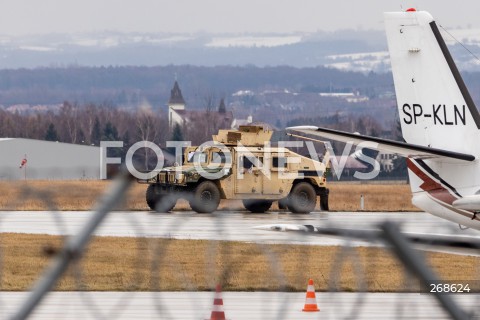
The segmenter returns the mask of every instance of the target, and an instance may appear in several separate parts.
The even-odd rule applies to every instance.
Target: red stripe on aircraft
[[[424,182],[420,186],[421,189],[427,192],[436,199],[451,205],[457,198],[452,195],[448,190],[439,183],[435,181],[428,175],[419,168],[411,159],[407,159],[407,165],[410,170],[420,178]]]

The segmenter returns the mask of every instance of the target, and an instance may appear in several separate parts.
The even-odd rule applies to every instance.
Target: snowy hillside
[[[207,34],[135,33],[127,34],[115,32],[104,32],[81,34],[54,34],[43,36],[28,36],[18,37],[0,36],[0,68],[33,68],[45,66],[82,66],[155,65],[184,64],[204,66],[229,65],[239,65],[272,66],[285,65],[297,67],[311,67],[323,65],[338,69],[365,72],[389,72],[390,66],[385,36],[382,31],[362,31],[344,30],[333,32],[298,33],[284,34]],[[468,29],[453,29],[446,32],[441,29],[446,42],[450,47],[460,69],[467,70],[480,70],[480,60],[475,57],[480,55],[480,30]]]

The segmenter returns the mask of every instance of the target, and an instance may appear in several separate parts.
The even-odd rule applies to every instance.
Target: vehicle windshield
[[[195,152],[193,151],[188,153],[188,157],[187,161],[190,163],[196,162],[197,163],[205,163],[207,162],[208,154],[203,152]]]
[[[231,158],[227,157],[226,153],[220,152],[214,151],[216,152],[212,152],[212,156],[211,163],[222,164],[228,163],[226,162],[228,161],[226,160]]]

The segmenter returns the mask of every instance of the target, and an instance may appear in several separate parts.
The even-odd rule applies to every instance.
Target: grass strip
[[[110,181],[82,180],[83,181],[30,181],[0,182],[0,209],[6,210],[90,210],[94,205],[99,195],[105,191]],[[419,211],[411,203],[410,187],[405,184],[366,184],[332,183],[329,185],[330,193],[329,202],[331,211],[358,211],[360,207],[360,195],[364,196],[364,210],[369,211]],[[120,209],[129,210],[149,210],[145,201],[145,193],[147,186],[135,183],[129,191],[122,204],[118,204]],[[219,207],[220,210],[244,210],[242,202],[233,200],[222,200]],[[180,200],[174,210],[191,210],[188,202]],[[274,203],[271,210],[278,210],[278,205]],[[319,205],[317,200],[317,210]]]
[[[225,291],[289,291],[304,292],[309,277],[315,280],[316,291],[326,291],[330,288],[342,291],[358,291],[364,289],[371,292],[418,292],[419,285],[406,274],[402,266],[387,249],[374,247],[345,248],[333,246],[326,247],[302,245],[269,245],[237,242],[148,238],[94,237],[82,259],[76,263],[58,283],[56,290],[65,291],[77,290],[102,291],[197,291],[212,290],[216,283],[221,283]],[[0,237],[1,248],[0,291],[21,291],[29,289],[40,275],[54,254],[62,246],[63,237],[56,236],[4,233]],[[464,279],[477,279],[479,258],[441,253],[426,253],[427,260],[443,279],[455,280]]]

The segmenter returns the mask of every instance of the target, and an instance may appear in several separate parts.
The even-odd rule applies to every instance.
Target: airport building
[[[25,179],[30,180],[67,180],[90,179],[100,179],[100,147],[73,144],[38,140],[17,138],[1,138],[0,143],[0,180],[21,180]]]

